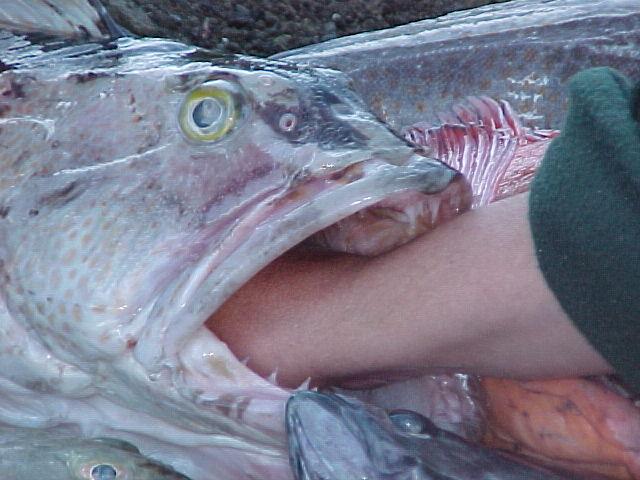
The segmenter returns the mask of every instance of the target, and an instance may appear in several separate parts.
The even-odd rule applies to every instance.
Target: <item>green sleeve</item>
[[[640,84],[634,86],[617,71],[607,68],[596,68],[579,73],[571,79],[568,116],[561,134],[550,146],[532,186],[529,204],[529,217],[539,266],[547,282],[565,311],[589,341],[616,370],[629,387],[640,393],[640,90]]]

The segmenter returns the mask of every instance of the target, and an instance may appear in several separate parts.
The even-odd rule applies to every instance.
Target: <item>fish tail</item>
[[[71,39],[102,40],[112,39],[129,34],[113,20],[99,0],[13,0],[9,2],[4,2],[0,8],[0,29],[22,34],[39,34],[59,38]]]

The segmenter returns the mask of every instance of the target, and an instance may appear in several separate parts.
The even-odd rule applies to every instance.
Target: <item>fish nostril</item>
[[[297,122],[297,118],[295,114],[291,113],[285,113],[280,117],[279,122],[279,127],[282,131],[286,132],[290,132],[295,129]]]

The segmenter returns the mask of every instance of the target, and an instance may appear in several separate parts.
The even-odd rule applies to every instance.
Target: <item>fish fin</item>
[[[559,133],[554,130],[538,130],[529,128],[523,125],[519,117],[506,100],[497,101],[486,96],[478,97],[467,97],[466,102],[454,106],[451,111],[437,114],[442,124],[435,126],[420,123],[412,126],[405,130],[405,138],[415,144],[426,148],[440,160],[462,173],[471,185],[474,196],[472,208],[476,208],[505,197],[526,190],[543,155],[549,140]]]
[[[125,30],[118,26],[98,0],[13,0],[5,3],[0,10],[0,29],[21,34],[38,34],[56,38],[98,40],[107,40],[128,34]]]

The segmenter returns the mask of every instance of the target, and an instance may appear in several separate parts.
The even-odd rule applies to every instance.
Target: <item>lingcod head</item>
[[[106,411],[141,412],[160,423],[208,437],[204,443],[256,451],[283,446],[283,409],[287,392],[251,372],[203,325],[216,309],[251,276],[277,256],[317,232],[381,201],[386,209],[419,199],[420,214],[380,240],[384,250],[419,233],[436,219],[469,207],[458,173],[419,154],[369,113],[338,72],[249,58],[213,59],[204,52],[167,41],[122,39],[105,45],[88,44],[33,51],[14,37],[4,37],[5,49],[11,52],[0,76],[0,143],[2,150],[0,185],[0,246],[5,366],[2,376],[30,392],[63,400],[59,409],[50,400],[31,406],[40,422],[71,421],[156,436],[147,419],[120,413],[96,419],[67,399],[84,399]],[[441,206],[429,194],[453,189]],[[350,247],[349,239],[342,238],[336,243]],[[177,438],[163,430],[162,440]],[[401,210],[389,216],[396,224]]]

